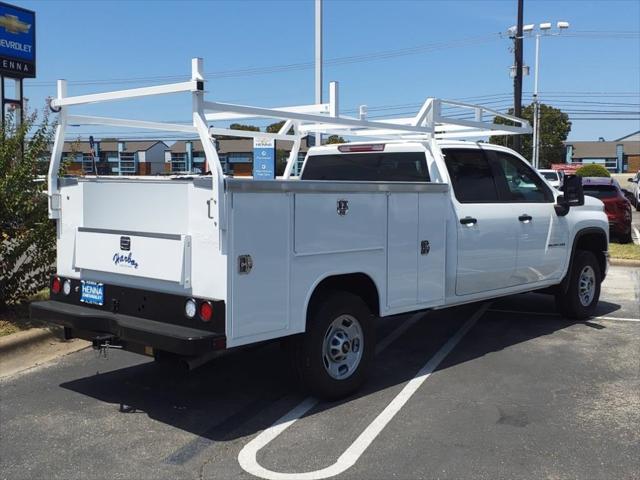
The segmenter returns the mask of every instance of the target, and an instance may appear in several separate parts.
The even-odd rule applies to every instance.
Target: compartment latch
[[[251,255],[240,255],[238,258],[238,270],[240,274],[249,274],[252,269],[253,265],[253,261]]]

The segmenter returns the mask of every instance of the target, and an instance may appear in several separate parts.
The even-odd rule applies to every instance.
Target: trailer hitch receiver
[[[110,334],[106,334],[97,336],[92,339],[92,348],[97,352],[98,356],[103,356],[101,357],[107,358],[107,354],[109,349],[123,349],[122,345],[117,344],[119,340],[116,336]]]

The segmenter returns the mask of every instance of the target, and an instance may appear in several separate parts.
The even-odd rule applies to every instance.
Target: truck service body
[[[350,393],[363,382],[374,345],[372,318],[413,311],[440,308],[541,289],[554,294],[561,314],[582,318],[593,312],[607,267],[608,225],[601,201],[580,195],[580,183],[567,180],[562,192],[556,191],[518,154],[506,148],[479,142],[451,140],[460,137],[529,133],[527,122],[476,106],[448,102],[456,108],[471,108],[476,120],[445,119],[442,100],[429,99],[416,117],[375,122],[339,116],[336,85],[332,83],[330,104],[265,109],[203,101],[202,61],[194,58],[192,82],[68,98],[62,81],[52,107],[61,111],[49,176],[50,216],[57,220],[57,263],[49,300],[32,304],[32,315],[65,326],[68,336],[93,340],[96,347],[118,346],[159,357],[167,353],[193,359],[209,357],[215,352],[281,338],[290,344],[302,381],[318,396],[337,397]],[[194,132],[201,138],[212,174],[159,177],[56,177],[66,122],[117,125]],[[267,181],[223,176],[212,139],[215,134],[270,136],[264,133],[231,131],[207,125],[212,121],[253,117],[281,118],[287,121],[275,138],[295,141],[283,178]],[[72,116],[66,110],[73,105],[184,91],[192,92],[194,126],[170,125],[143,121]],[[301,135],[308,131],[362,136],[369,141],[310,148],[298,179],[291,175]],[[516,128],[491,123],[494,114],[520,123]]]

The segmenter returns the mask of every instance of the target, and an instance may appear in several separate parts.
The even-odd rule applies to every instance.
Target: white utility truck
[[[59,119],[48,176],[50,218],[57,220],[57,270],[51,281],[51,300],[32,303],[31,316],[63,325],[67,336],[93,340],[95,348],[117,347],[156,356],[178,356],[196,363],[221,351],[277,339],[288,340],[303,384],[317,396],[334,398],[350,394],[362,384],[374,353],[374,319],[406,312],[442,308],[529,291],[544,291],[555,295],[559,312],[571,318],[586,318],[594,312],[608,264],[608,223],[601,201],[583,196],[579,179],[568,176],[561,191],[556,191],[518,154],[504,147],[454,139],[530,133],[528,122],[478,106],[429,98],[414,117],[368,120],[364,107],[357,118],[339,114],[337,84],[331,83],[329,103],[289,107],[266,108],[205,101],[201,59],[193,59],[190,82],[79,96],[66,96],[66,83],[59,80],[57,97],[50,101]],[[99,124],[194,134],[202,141],[210,171],[201,175],[126,177],[58,177],[64,133],[68,124]],[[283,177],[268,181],[224,176],[212,136],[229,135],[294,141]],[[188,91],[192,96],[193,123],[188,125],[77,115],[69,111],[79,105]],[[299,177],[291,176],[301,140],[308,131],[366,140],[310,148]],[[269,118],[286,120],[278,134],[215,128],[214,123],[249,118]],[[510,120],[511,125],[493,124],[495,116]]]

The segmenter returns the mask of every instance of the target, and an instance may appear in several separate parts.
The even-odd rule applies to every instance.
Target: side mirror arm
[[[555,206],[554,207],[556,214],[560,217],[565,216],[569,213],[570,207],[570,206],[563,195],[559,195],[557,198],[557,202]]]

